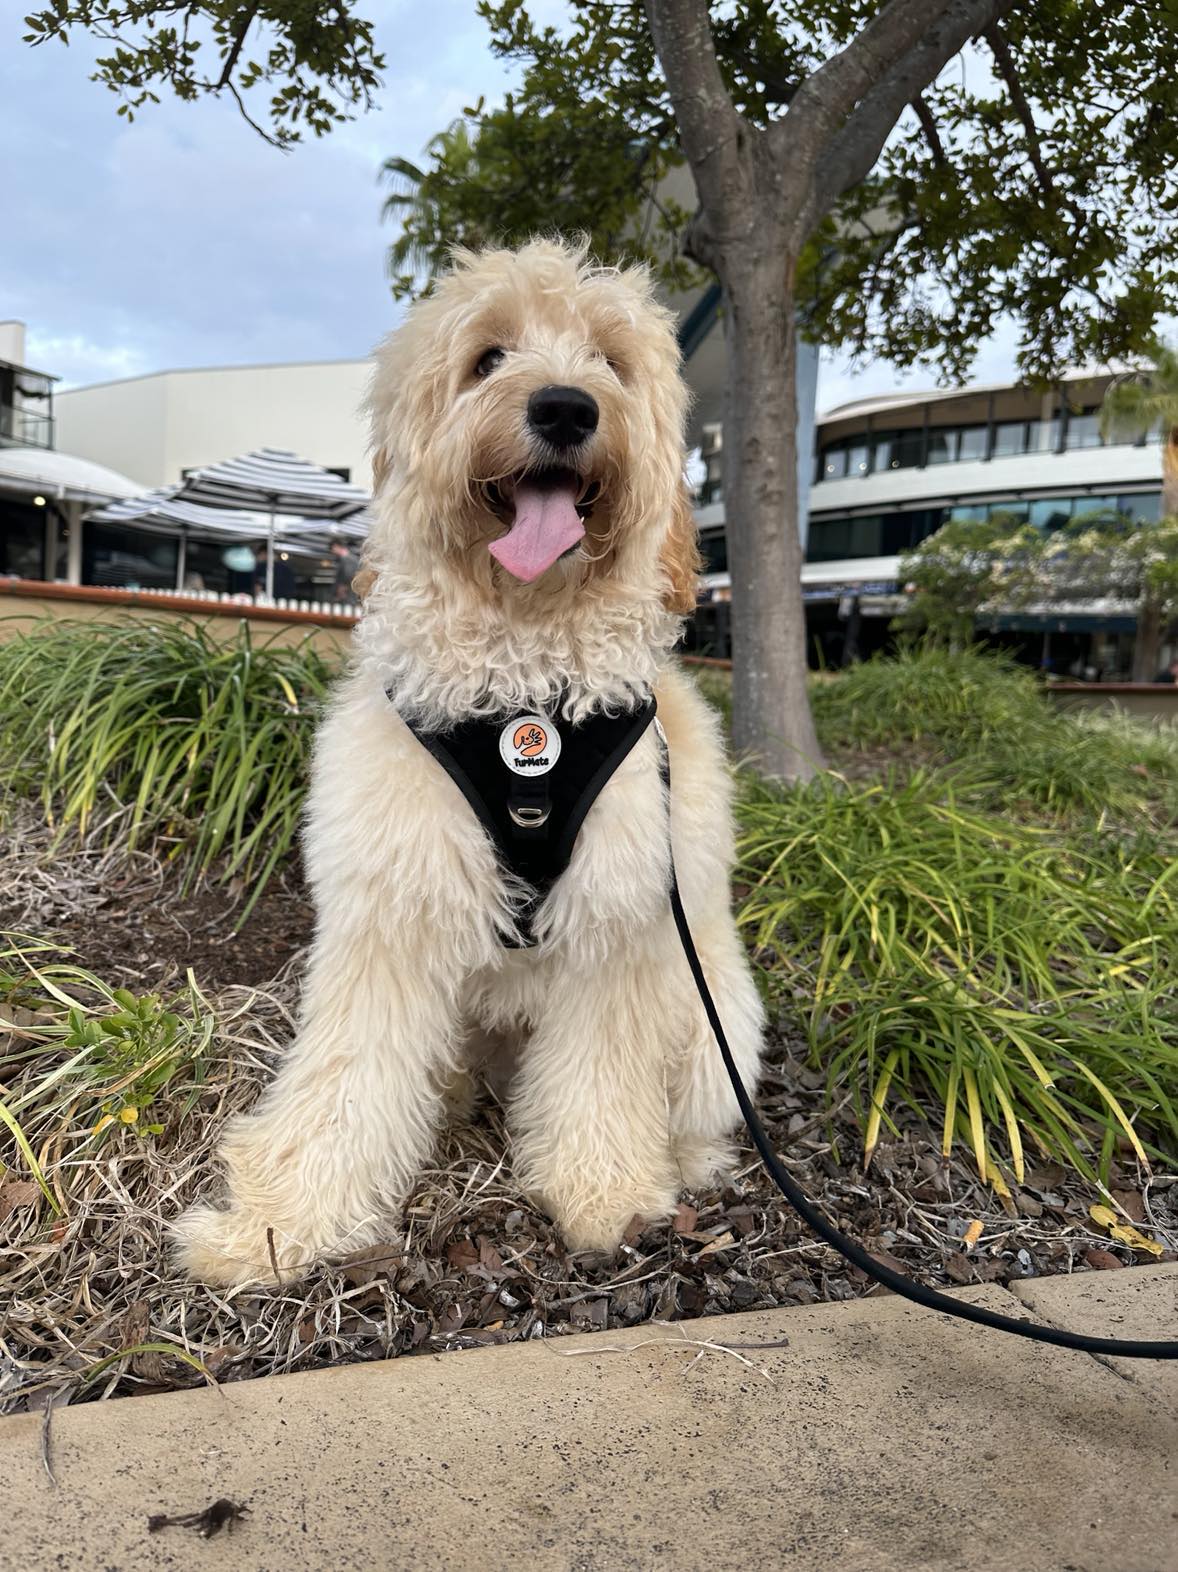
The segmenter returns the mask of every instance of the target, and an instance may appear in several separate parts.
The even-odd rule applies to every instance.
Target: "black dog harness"
[[[519,878],[536,893],[517,915],[520,948],[535,945],[532,923],[540,905],[569,864],[580,828],[598,795],[654,719],[657,704],[651,695],[636,710],[614,714],[593,714],[575,724],[530,711],[461,721],[443,730],[427,730],[409,720],[410,729],[441,764],[464,795],[496,847],[503,870]]]
[[[569,865],[580,827],[601,790],[653,721],[657,705],[652,695],[637,710],[613,716],[594,715],[574,725],[531,712],[460,722],[441,732],[408,725],[460,788],[497,849],[504,869],[525,881],[536,893],[518,920],[522,946],[535,944],[531,924],[538,906]],[[1091,1337],[1030,1321],[1022,1321],[931,1289],[884,1264],[827,1220],[786,1170],[759,1118],[729,1047],[683,908],[671,856],[670,908],[687,963],[751,1138],[772,1180],[812,1231],[872,1279],[913,1302],[948,1315],[1022,1337],[1093,1354],[1158,1359],[1178,1359],[1178,1343]],[[660,773],[669,798],[671,780],[669,751],[660,728]]]

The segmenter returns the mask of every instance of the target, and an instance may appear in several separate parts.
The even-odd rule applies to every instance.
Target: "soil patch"
[[[91,843],[52,850],[46,830],[29,814],[11,826],[0,868],[0,930],[23,932],[54,940],[75,951],[80,963],[112,984],[139,992],[164,990],[192,968],[199,987],[213,992],[235,985],[262,986],[281,972],[310,943],[314,912],[297,860],[293,860],[269,882],[243,924],[248,892],[239,881],[199,880],[192,884],[177,866],[147,851],[129,855]]]

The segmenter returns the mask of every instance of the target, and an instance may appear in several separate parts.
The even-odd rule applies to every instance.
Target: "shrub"
[[[250,905],[295,841],[305,789],[314,719],[336,668],[308,645],[255,644],[244,620],[234,641],[219,644],[197,623],[55,623],[0,643],[0,768],[10,791],[39,796],[49,820],[65,833],[95,831],[106,840],[122,837],[131,848],[147,835],[169,838],[192,871],[205,871],[217,860],[223,878],[239,876],[252,887]]]
[[[825,1066],[831,1095],[848,1087],[859,1097],[869,1160],[881,1119],[900,1097],[921,1110],[933,1100],[943,1110],[945,1150],[963,1132],[983,1173],[1002,1185],[1001,1163],[1021,1179],[1026,1144],[1092,1175],[1121,1135],[1144,1161],[1146,1149],[1178,1151],[1178,1022],[1172,963],[1178,948],[1178,891],[1171,858],[1153,836],[1132,840],[1092,826],[1082,836],[1019,823],[961,801],[948,774],[917,769],[907,780],[862,786],[829,775],[792,791],[749,780],[741,803],[741,877],[750,886],[739,915],[760,960],[768,989],[803,1021],[815,1063]]]
[[[1154,813],[1172,817],[1178,809],[1178,739],[1131,722],[1084,717],[1057,710],[1033,673],[1004,656],[972,650],[955,652],[924,646],[857,665],[811,688],[815,718],[824,746],[838,748],[918,746],[930,761],[955,762],[974,775],[974,798],[1009,807],[1027,804],[1054,812],[1081,810],[1097,815],[1108,810],[1123,817]]]

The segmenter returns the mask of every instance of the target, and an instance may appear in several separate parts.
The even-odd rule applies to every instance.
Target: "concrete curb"
[[[0,1472],[7,1509],[0,1564],[27,1572],[193,1568],[270,1572],[350,1568],[600,1572],[839,1568],[862,1572],[968,1567],[973,1572],[1157,1572],[1178,1562],[1178,1370],[1093,1359],[971,1328],[889,1296],[407,1359],[68,1409],[53,1416],[51,1454],[58,1485],[51,1486],[42,1461],[42,1420],[33,1414],[0,1421]],[[993,1286],[962,1294],[1012,1314],[1023,1303],[1071,1328],[1164,1338],[1178,1328],[1178,1267],[1170,1265],[1023,1283],[1014,1294]],[[234,1531],[205,1541],[185,1527],[147,1534],[149,1513],[197,1511],[223,1495],[250,1503],[251,1515]]]

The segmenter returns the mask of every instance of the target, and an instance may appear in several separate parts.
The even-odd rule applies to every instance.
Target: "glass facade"
[[[891,556],[913,548],[951,519],[974,520],[997,518],[1013,527],[1028,522],[1046,533],[1089,515],[1094,519],[1115,514],[1139,522],[1156,522],[1161,513],[1159,492],[983,502],[963,502],[947,507],[905,509],[861,515],[811,516],[806,557],[810,562],[826,562],[858,557]]]
[[[1046,533],[1090,516],[1092,522],[1115,515],[1138,523],[1157,522],[1161,511],[1160,491],[1143,493],[959,503],[946,507],[920,508],[843,516],[811,516],[805,560],[815,562],[897,555],[913,548],[950,520],[977,521],[994,518],[1014,527],[1028,522]],[[700,541],[704,574],[728,572],[726,536],[721,528],[703,532]]]
[[[174,588],[176,583],[178,543],[175,538],[151,535],[143,531],[91,522],[86,525],[83,537],[83,582],[90,584],[143,589]]]
[[[1053,416],[1045,421],[1038,419],[998,420],[991,425],[979,424],[922,427],[849,436],[821,445],[814,478],[817,482],[898,469],[914,468],[1102,446],[1099,410],[1086,409]]]
[[[0,445],[8,444],[52,449],[54,445],[53,396],[54,378],[7,362],[0,362]]]
[[[43,579],[44,572],[45,528],[46,512],[44,508],[17,501],[3,506],[3,523],[0,527],[0,574],[29,579]]]

